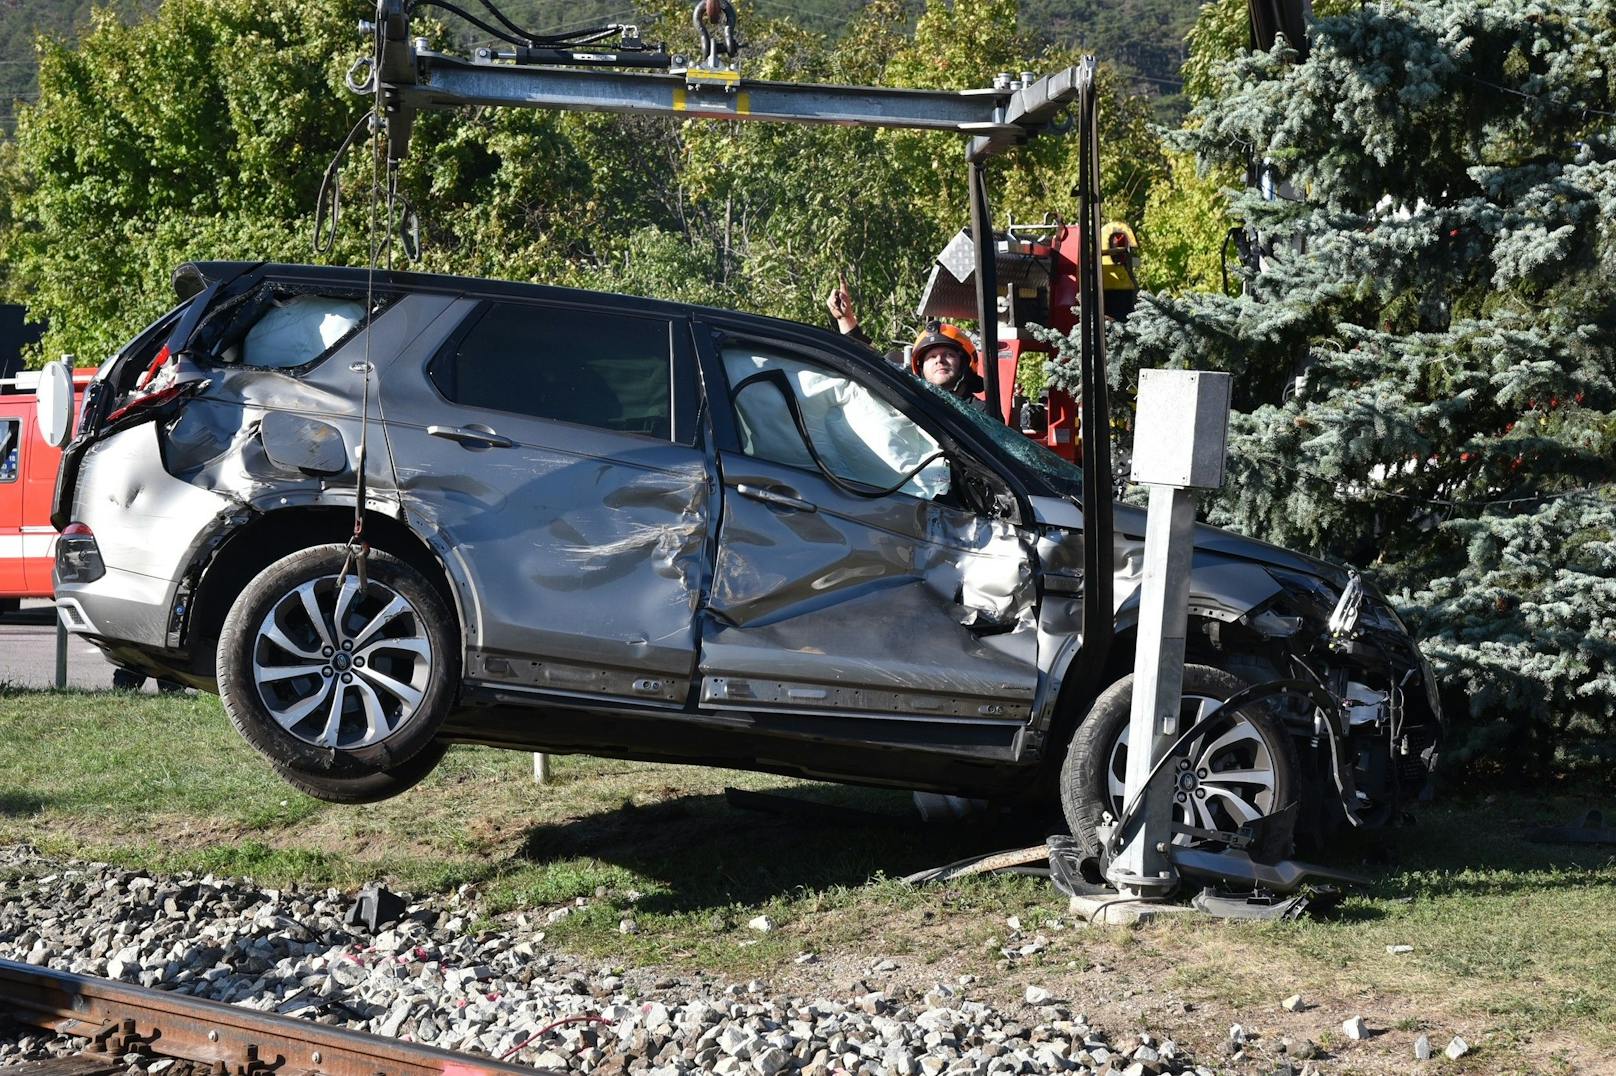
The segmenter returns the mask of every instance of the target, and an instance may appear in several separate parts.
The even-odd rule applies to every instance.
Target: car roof
[[[174,271],[174,288],[179,298],[189,298],[211,283],[257,269],[276,280],[313,285],[335,285],[350,289],[365,289],[370,282],[382,288],[461,294],[477,297],[539,300],[671,317],[697,316],[722,322],[732,328],[771,336],[811,334],[817,344],[835,343],[845,353],[852,350],[842,336],[823,327],[758,314],[623,294],[549,285],[444,274],[376,270],[373,279],[368,268],[286,263],[217,260],[186,262]]]

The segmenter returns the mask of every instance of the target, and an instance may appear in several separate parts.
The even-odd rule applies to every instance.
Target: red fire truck
[[[25,372],[0,381],[0,613],[14,611],[23,598],[51,598],[54,534],[49,518],[61,449],[49,445],[40,431],[35,400],[42,381],[39,372]],[[83,390],[97,372],[92,368],[73,372],[74,416],[82,402]]]
[[[1034,336],[1029,326],[1038,325],[1066,334],[1075,326],[1081,237],[1077,227],[1057,222],[1035,225],[1013,224],[994,236],[998,314],[996,371],[1000,382],[998,398],[1006,421],[1068,460],[1080,458],[1081,444],[1076,400],[1063,391],[1051,389],[1037,399],[1026,399],[1019,374],[1029,362],[1041,362],[1053,349]],[[937,257],[916,312],[922,318],[974,319],[977,315],[974,244],[968,231],[961,231]],[[1135,304],[1139,287],[1136,275],[1140,247],[1130,226],[1114,221],[1101,229],[1105,313],[1108,319],[1124,319]]]

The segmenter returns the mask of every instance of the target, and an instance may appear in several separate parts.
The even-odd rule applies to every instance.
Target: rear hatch
[[[234,378],[239,389],[241,381],[232,371],[302,377],[365,326],[367,308],[378,312],[397,297],[392,289],[370,295],[331,281],[290,271],[284,266],[272,271],[262,263],[210,262],[188,264],[176,272],[174,282],[179,304],[143,332],[110,363],[87,396],[77,436],[65,454],[52,507],[51,521],[59,530],[71,521],[74,491],[84,453],[96,441],[143,422],[169,420],[218,378]]]
[[[146,328],[103,366],[95,381],[87,389],[75,438],[64,450],[51,509],[50,523],[59,531],[71,521],[72,500],[84,454],[95,441],[115,431],[169,414],[173,407],[206,384],[206,375],[185,355],[192,336],[205,315],[228,292],[238,291],[258,263],[228,263],[188,264],[175,271],[173,284],[179,303]]]

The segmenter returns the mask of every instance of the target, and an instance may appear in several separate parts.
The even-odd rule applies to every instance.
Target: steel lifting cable
[[[375,81],[373,103],[367,119],[370,126],[368,139],[372,162],[367,249],[368,254],[365,313],[365,338],[362,362],[357,365],[363,377],[360,438],[356,456],[356,477],[353,533],[347,541],[343,565],[338,575],[338,588],[342,586],[351,568],[356,575],[361,595],[368,589],[368,562],[369,546],[364,537],[364,518],[368,496],[367,483],[370,392],[373,368],[370,355],[375,316],[374,280],[381,246],[377,239],[377,211],[382,198],[381,140],[386,140],[382,87],[379,79]],[[386,244],[390,270],[393,198],[391,188],[393,178],[390,161],[386,207],[388,216]],[[379,22],[374,33],[372,70],[380,71],[383,28]]]

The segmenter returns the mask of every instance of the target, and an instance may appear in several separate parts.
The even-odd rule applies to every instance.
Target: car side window
[[[362,296],[299,292],[265,286],[226,302],[209,314],[192,339],[219,362],[259,369],[296,370],[324,357],[363,328],[366,306]]]
[[[20,421],[15,419],[0,419],[0,483],[16,482],[19,472],[20,432]]]
[[[722,349],[722,358],[731,388],[737,430],[743,452],[753,457],[812,470],[818,467],[803,439],[784,389],[789,389],[821,463],[838,478],[880,490],[902,483],[898,492],[924,499],[935,499],[949,493],[952,473],[938,443],[928,432],[866,386],[833,369],[791,357],[739,346]]]
[[[666,319],[615,314],[604,316],[581,309],[494,301],[430,364],[429,375],[445,398],[461,404],[586,425],[669,440],[672,426],[672,366],[671,325]]]
[[[299,294],[276,299],[246,334],[240,345],[242,365],[282,370],[300,366],[315,359],[356,331],[364,320],[365,305],[361,300],[309,294]]]

